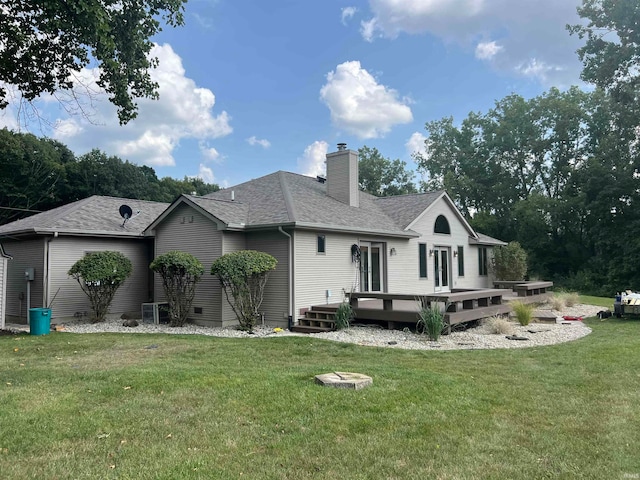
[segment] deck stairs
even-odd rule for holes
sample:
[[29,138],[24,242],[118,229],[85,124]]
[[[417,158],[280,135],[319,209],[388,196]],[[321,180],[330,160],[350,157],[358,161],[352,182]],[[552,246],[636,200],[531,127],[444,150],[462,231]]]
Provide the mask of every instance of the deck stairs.
[[298,323],[291,327],[291,331],[302,333],[314,333],[329,332],[335,330],[335,309],[331,310],[315,306],[305,312],[303,317],[298,319]]

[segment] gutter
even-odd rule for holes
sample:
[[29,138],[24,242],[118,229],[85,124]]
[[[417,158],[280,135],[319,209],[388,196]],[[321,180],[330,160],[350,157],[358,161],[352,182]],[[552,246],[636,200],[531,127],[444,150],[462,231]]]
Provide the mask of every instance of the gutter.
[[293,324],[294,297],[293,272],[293,240],[292,236],[283,230],[282,226],[278,226],[278,231],[284,235],[289,239],[289,270],[288,274],[289,292],[289,310],[288,314],[289,324],[289,329]]

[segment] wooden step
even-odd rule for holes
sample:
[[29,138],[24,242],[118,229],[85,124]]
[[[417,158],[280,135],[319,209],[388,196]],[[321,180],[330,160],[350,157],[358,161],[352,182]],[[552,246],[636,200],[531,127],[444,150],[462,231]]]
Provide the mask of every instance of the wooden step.
[[314,309],[312,309],[305,312],[305,318],[311,319],[328,320],[335,320],[335,311],[325,311]]
[[298,325],[328,329],[327,331],[333,330],[335,327],[335,321],[333,320],[310,318],[305,317],[298,320]]
[[305,333],[309,334],[310,333],[316,333],[329,332],[333,331],[333,328],[322,327],[302,325],[297,324],[291,327],[291,332]]

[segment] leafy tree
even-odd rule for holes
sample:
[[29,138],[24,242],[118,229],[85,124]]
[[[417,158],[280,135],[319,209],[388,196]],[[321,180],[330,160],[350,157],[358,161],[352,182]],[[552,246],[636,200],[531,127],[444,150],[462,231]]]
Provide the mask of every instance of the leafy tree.
[[584,67],[581,77],[586,81],[593,83],[600,87],[611,91],[615,99],[629,105],[637,103],[640,86],[640,30],[638,26],[640,22],[640,5],[637,0],[583,0],[582,4],[577,10],[579,15],[588,22],[584,24],[568,26],[570,33],[586,39],[586,44],[577,51]]
[[84,292],[89,298],[93,314],[92,322],[100,322],[104,321],[110,305],[118,289],[131,274],[133,269],[131,261],[120,252],[112,251],[91,252],[74,264],[68,272],[71,277],[75,278]]
[[393,160],[383,157],[377,149],[364,146],[358,150],[359,158],[359,180],[361,189],[375,196],[386,196],[399,195],[417,192],[415,185],[412,183],[413,173],[406,169],[406,163],[398,159]]
[[495,247],[493,253],[493,257],[491,260],[491,268],[497,280],[511,281],[524,280],[527,270],[527,255],[525,251],[518,242],[509,242],[506,246]]
[[[120,121],[123,125],[137,116],[137,106],[133,100],[143,97],[157,98],[157,84],[150,79],[149,69],[158,66],[158,59],[147,57],[153,45],[151,38],[162,30],[160,19],[170,26],[183,25],[183,7],[186,0],[99,0],[83,2],[15,0],[3,3],[0,12],[0,70],[0,81],[17,88],[25,101],[31,101],[44,93],[55,94],[60,91],[73,91],[75,74],[95,60],[100,68],[98,83],[108,93],[110,101],[117,107]],[[8,105],[8,88],[0,85],[0,109]]]
[[252,250],[244,250],[223,255],[214,262],[211,268],[211,274],[219,277],[227,299],[235,314],[240,324],[241,329],[251,332],[259,317],[259,309],[263,300],[264,290],[270,272],[276,268],[277,260],[272,256],[266,253]]
[[170,326],[183,326],[187,319],[195,293],[196,286],[204,272],[204,268],[199,260],[188,252],[171,251],[157,257],[150,265],[151,270],[159,274],[162,278],[163,287],[169,306]]
[[73,158],[73,154],[63,145],[56,141],[38,138],[30,134],[21,134],[2,129],[0,135],[0,202],[0,224],[15,220],[24,216],[31,210],[45,210],[59,205],[60,199],[60,189],[65,181],[65,167]]

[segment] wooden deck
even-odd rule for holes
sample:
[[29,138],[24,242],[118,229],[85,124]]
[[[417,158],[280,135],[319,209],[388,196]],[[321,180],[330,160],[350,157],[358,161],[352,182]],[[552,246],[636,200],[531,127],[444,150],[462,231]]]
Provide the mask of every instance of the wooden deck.
[[504,296],[509,301],[517,300],[526,303],[545,303],[553,293],[549,291],[553,286],[553,282],[547,281],[494,281],[494,287],[499,288],[511,289],[512,293]]
[[476,290],[459,290],[445,293],[421,294],[399,294],[359,292],[349,294],[350,302],[354,310],[356,319],[387,323],[388,328],[395,328],[401,324],[416,325],[421,307],[435,307],[443,310],[448,333],[453,325],[478,320],[495,315],[504,315],[510,312],[510,306],[503,300],[503,296],[512,293],[506,289],[478,289]]

